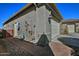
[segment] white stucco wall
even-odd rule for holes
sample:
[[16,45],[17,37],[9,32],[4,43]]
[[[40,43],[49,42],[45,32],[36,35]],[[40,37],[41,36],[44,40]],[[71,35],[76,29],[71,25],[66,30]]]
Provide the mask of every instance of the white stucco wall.
[[[34,32],[33,35],[31,35],[30,36],[29,31],[34,31],[32,32],[36,31],[34,30],[34,26],[36,22],[35,23],[36,19],[35,10],[32,11],[22,16],[17,19],[17,22],[20,23],[20,30],[18,32],[18,36],[19,38],[23,38],[23,34],[25,37],[25,39],[23,40],[31,41],[33,37],[34,37]],[[26,27],[27,23],[26,25],[26,21],[29,25],[29,27]],[[27,28],[27,32],[26,30]]]
[[55,36],[56,38],[60,33],[60,23],[58,23],[52,19],[51,22],[51,36],[52,40],[55,40]]
[[46,30],[46,23],[47,19],[46,16],[47,18],[46,14],[46,10],[45,6],[43,6],[41,7],[36,9],[36,20],[37,18],[36,23],[36,34],[37,42],[38,40],[44,32],[45,35],[47,33]]
[[[23,34],[25,37],[25,39],[23,40],[29,41],[35,43],[37,43],[42,34],[46,34],[49,40],[51,40],[51,38],[53,38],[57,35],[59,34],[59,23],[58,23],[52,19],[51,18],[51,23],[50,25],[48,20],[49,16],[49,13],[48,8],[47,10],[44,4],[43,6],[42,6],[38,8],[35,9],[37,10],[34,10],[16,19],[17,22],[20,23],[20,29],[21,30],[17,31],[17,34],[18,38],[23,38]],[[28,25],[24,22],[26,22],[30,25],[27,27],[25,26]],[[29,31],[32,31],[32,35],[29,34]],[[35,40],[32,39],[36,38],[35,39]],[[26,30],[27,28],[27,32]],[[35,27],[34,28],[34,26],[35,26]]]
[[73,25],[67,25],[68,27],[68,33],[74,33],[75,31],[75,26]]
[[46,34],[50,42],[52,39],[55,40],[52,38],[54,38],[60,34],[60,23],[59,23],[52,19],[49,20],[51,20],[51,24],[50,25],[48,20],[50,19],[48,19],[50,14],[49,15],[49,10],[45,8],[47,7],[43,6],[39,8],[37,8],[37,12],[36,10],[37,14],[37,21],[36,19],[37,23],[36,21],[37,25],[36,31],[38,33],[36,34],[39,40],[40,37],[43,33]]

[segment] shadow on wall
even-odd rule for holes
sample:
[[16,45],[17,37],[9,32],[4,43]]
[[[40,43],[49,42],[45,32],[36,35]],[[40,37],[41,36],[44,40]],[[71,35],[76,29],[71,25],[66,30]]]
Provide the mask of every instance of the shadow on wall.
[[47,46],[48,46],[49,42],[48,38],[47,38],[46,34],[42,34],[38,42],[37,43],[38,46],[44,46],[42,47]]

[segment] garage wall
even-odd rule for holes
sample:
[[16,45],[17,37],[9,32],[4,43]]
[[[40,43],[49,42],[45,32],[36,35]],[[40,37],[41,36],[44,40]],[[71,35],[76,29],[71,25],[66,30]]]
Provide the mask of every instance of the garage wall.
[[79,23],[76,23],[76,32],[79,33]]
[[75,28],[74,25],[67,25],[68,27],[68,31],[69,35],[70,33],[74,33],[75,32]]
[[55,37],[59,35],[60,31],[59,33],[60,29],[60,24],[55,21],[52,19],[51,20],[51,38],[54,40]]

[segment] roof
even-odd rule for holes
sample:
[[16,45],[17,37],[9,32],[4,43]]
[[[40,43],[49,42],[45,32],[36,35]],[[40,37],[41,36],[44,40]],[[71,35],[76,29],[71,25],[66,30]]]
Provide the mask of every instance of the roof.
[[66,20],[62,20],[62,23],[65,24],[72,24],[79,23],[79,19],[68,19]]
[[30,6],[33,4],[31,3],[28,4],[23,8],[12,16],[6,21],[5,21],[3,25],[4,25],[9,22],[13,20],[12,18],[18,15]]
[[[52,7],[58,15],[62,20],[63,18],[61,14],[56,6],[56,4],[54,3],[50,3],[48,4],[52,5]],[[55,8],[53,8],[53,7],[54,7]]]
[[[3,25],[4,25],[13,20],[15,20],[12,18],[17,17],[17,15],[18,15],[25,11],[26,10],[28,10],[26,9],[30,7],[34,4],[32,3],[27,4],[24,8],[23,8],[12,16],[6,21],[5,21]],[[56,9],[56,5],[54,3],[50,3],[48,4],[52,6],[52,7],[58,15],[58,16],[62,18],[62,17],[57,8]]]

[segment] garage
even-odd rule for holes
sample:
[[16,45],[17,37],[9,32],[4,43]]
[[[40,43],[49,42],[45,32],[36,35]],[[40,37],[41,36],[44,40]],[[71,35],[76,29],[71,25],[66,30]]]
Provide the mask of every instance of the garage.
[[68,25],[68,33],[74,33],[75,31],[75,26],[73,25]]
[[[78,24],[79,24],[79,20],[78,19],[67,19],[67,20],[63,20],[63,21],[61,21],[61,28],[62,30],[61,30],[61,33],[65,34],[65,32],[67,32],[66,34],[72,34],[72,33],[77,33],[78,32],[78,28],[79,28]],[[67,25],[65,26],[65,25]],[[65,29],[65,28],[67,28]],[[64,32],[64,31],[66,31]],[[63,26],[64,25],[64,26]],[[63,29],[62,28],[63,28]],[[63,31],[63,32],[62,32]]]

